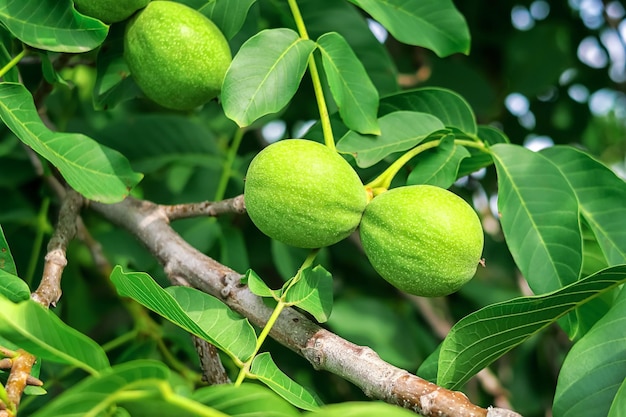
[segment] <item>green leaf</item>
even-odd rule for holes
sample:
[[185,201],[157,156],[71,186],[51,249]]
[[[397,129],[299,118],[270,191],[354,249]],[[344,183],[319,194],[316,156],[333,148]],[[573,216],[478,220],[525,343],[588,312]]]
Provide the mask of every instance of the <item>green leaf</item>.
[[108,32],[108,26],[96,19],[81,15],[75,11],[71,0],[0,0],[0,20],[14,36],[29,46],[40,49],[58,52],[79,53],[88,51],[96,48],[104,41]]
[[268,388],[258,384],[244,383],[237,387],[231,384],[214,385],[200,389],[194,392],[191,398],[196,401],[209,406],[226,414],[233,417],[248,417],[253,415],[257,415],[265,417],[295,417],[301,414],[289,403]]
[[462,160],[470,156],[470,154],[465,147],[454,144],[454,135],[450,134],[445,136],[437,147],[419,154],[414,160],[415,166],[407,178],[407,185],[422,184],[428,184],[437,186],[446,189],[450,187],[457,179],[460,164]]
[[272,298],[276,297],[280,297],[279,291],[275,291],[270,289],[264,282],[253,270],[249,269],[246,273],[243,282],[247,284],[249,289],[252,293],[261,297]]
[[557,166],[571,185],[578,200],[580,212],[595,235],[610,265],[614,265],[626,263],[626,229],[623,224],[626,217],[626,183],[607,167],[582,151],[571,147],[561,146],[556,146],[542,150],[541,154],[545,156]]
[[498,203],[503,231],[508,245],[517,265],[535,293],[543,293],[555,290],[575,281],[579,278],[582,266],[582,237],[579,223],[578,202],[567,180],[558,168],[544,156],[517,145],[498,144],[491,147],[498,177]]
[[[472,173],[482,168],[493,164],[493,159],[489,154],[473,148],[469,147],[467,149],[471,156],[463,160],[460,167],[458,176],[461,177]],[[501,131],[491,126],[479,125],[477,136],[486,145],[491,146],[500,143],[510,143],[508,137]]]
[[295,31],[285,28],[263,30],[245,42],[235,56],[226,74],[221,93],[221,97],[226,115],[241,127],[248,126],[262,116],[280,111],[291,99],[296,92],[307,66],[308,59],[315,47],[315,43],[310,40],[301,39]]
[[31,300],[24,301],[16,304],[1,296],[0,297],[0,336],[36,356],[48,361],[75,366],[92,374],[96,374],[110,366],[104,350],[96,342],[62,322],[57,316],[37,303]]
[[142,95],[143,94],[130,75],[130,70],[123,56],[123,38],[125,31],[125,26],[113,25],[104,47],[98,52],[96,63],[96,80],[92,97],[94,108],[98,110],[112,109],[118,104],[122,102]]
[[243,25],[247,17],[249,9],[257,0],[224,0],[214,1],[200,0],[201,7],[197,9],[216,24],[227,39],[232,39],[239,31]]
[[30,289],[26,282],[17,276],[2,269],[0,269],[0,294],[15,303],[30,299]]
[[87,198],[105,203],[112,203],[120,201],[127,196],[131,188],[141,180],[142,175],[132,171],[126,158],[116,151],[101,145],[85,135],[73,133],[59,133],[49,130],[42,122],[37,113],[32,97],[22,84],[0,83],[0,118],[23,142],[54,165],[73,188]]
[[253,361],[251,367],[251,373],[275,392],[290,403],[299,408],[306,410],[314,410],[318,408],[320,403],[310,392],[283,373],[277,366],[272,359],[269,353],[265,352],[256,356]]
[[399,41],[407,44],[420,46],[430,49],[441,57],[457,53],[468,54],[470,49],[470,36],[466,21],[463,16],[455,7],[451,0],[407,0],[400,2],[389,0],[349,0],[367,12],[380,23]]
[[[328,0],[298,0],[298,5],[300,9],[310,37],[316,39],[329,32],[335,31],[344,37],[366,69],[368,75],[381,94],[387,94],[398,90],[397,77],[397,68],[385,46],[377,39],[369,28],[367,20],[358,8],[346,1]],[[287,2],[278,2],[283,8],[283,13],[291,15]]]
[[[6,66],[21,50],[16,50],[13,46],[13,37],[4,27],[0,26],[0,69]],[[20,80],[18,66],[14,66],[2,77],[5,82],[19,82]]]
[[169,369],[160,362],[148,360],[138,360],[114,366],[96,376],[91,376],[66,390],[57,397],[33,414],[32,417],[51,417],[97,415],[89,413],[94,413],[113,402],[116,396],[125,390],[131,390],[137,392],[145,385],[154,385],[156,381],[166,381],[170,374]]
[[626,416],[626,379],[624,379],[616,395],[613,400],[612,404],[607,417],[622,417]]
[[326,417],[372,417],[376,416],[393,417],[415,417],[415,413],[401,407],[381,402],[356,402],[348,401],[341,403],[333,404],[321,407],[314,411],[305,413],[304,416],[311,417],[318,415]]
[[590,300],[626,281],[626,265],[620,265],[599,272],[549,294],[538,296],[522,297],[487,306],[465,317],[455,324],[442,344],[439,356],[439,364],[436,384],[452,389],[457,389],[473,375],[533,335],[544,329],[561,317]]
[[4,234],[2,227],[0,225],[0,270],[2,270],[13,275],[17,275],[17,270],[9,247]]
[[339,112],[345,124],[351,129],[363,134],[380,134],[377,118],[379,96],[378,92],[369,77],[365,69],[346,40],[339,33],[331,32],[321,36],[317,41],[321,53],[324,70],[327,77],[332,95],[338,106]]
[[125,273],[120,266],[116,266],[111,274],[111,279],[121,296],[129,296],[141,304],[189,332],[210,342],[232,357],[244,362],[251,357],[255,349],[256,337],[254,330],[247,320],[243,319],[222,302],[207,294],[192,288],[175,286],[163,289],[146,273]]
[[592,409],[594,415],[608,415],[611,404],[618,390],[626,378],[626,306],[626,291],[622,289],[613,307],[586,335],[575,344],[567,355],[562,365],[557,384],[553,406],[554,417],[566,416],[570,417],[589,416]]
[[366,168],[374,165],[393,153],[407,150],[412,148],[434,133],[443,130],[446,126],[436,117],[426,113],[407,111],[399,111],[382,116],[379,120],[381,132],[380,136],[362,135],[351,130],[336,143],[338,152],[353,154],[359,167]]
[[289,289],[285,295],[285,302],[296,306],[313,315],[318,322],[323,323],[327,321],[332,311],[333,297],[333,282],[331,273],[324,269],[320,264],[312,268],[307,268],[302,271],[299,280]]
[[468,102],[456,92],[447,89],[435,87],[426,87],[413,90],[407,91],[387,96],[381,99],[380,104],[380,114],[383,115],[402,110],[407,110],[419,112],[428,113],[440,119],[446,127],[456,129],[467,134],[477,134],[477,126],[474,113]]

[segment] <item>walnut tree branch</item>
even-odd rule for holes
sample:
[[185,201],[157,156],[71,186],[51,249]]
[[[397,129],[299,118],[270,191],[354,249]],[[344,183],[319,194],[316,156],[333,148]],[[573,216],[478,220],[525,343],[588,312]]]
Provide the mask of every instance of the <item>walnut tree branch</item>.
[[48,244],[42,279],[37,289],[31,296],[31,298],[42,305],[47,308],[51,305],[55,305],[61,297],[61,278],[63,270],[67,264],[66,253],[67,246],[76,234],[77,226],[77,219],[84,200],[81,195],[70,189],[68,189],[60,209],[58,222],[53,234]]
[[[445,389],[407,372],[384,361],[370,348],[355,345],[324,329],[296,310],[288,308],[283,311],[274,325],[270,334],[275,340],[303,356],[317,369],[327,370],[357,385],[369,396],[416,411],[426,416],[471,417],[520,416],[515,412],[497,408],[486,409],[471,403],[464,394]],[[246,285],[241,284],[241,275],[198,251],[190,245],[170,227],[168,215],[161,207],[148,201],[128,198],[121,202],[110,205],[92,202],[91,207],[112,222],[126,229],[136,236],[160,262],[167,273],[183,277],[190,285],[221,299],[234,310],[246,317],[257,326],[264,326],[271,313],[271,309],[263,303],[262,299],[250,292]]]

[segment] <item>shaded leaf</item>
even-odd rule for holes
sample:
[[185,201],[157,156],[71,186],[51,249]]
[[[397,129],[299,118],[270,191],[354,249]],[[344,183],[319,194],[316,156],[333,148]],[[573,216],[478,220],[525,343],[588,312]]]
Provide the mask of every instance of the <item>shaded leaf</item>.
[[567,180],[558,168],[544,156],[517,145],[498,144],[491,147],[498,177],[498,207],[501,214],[501,223],[507,243],[517,265],[535,293],[549,292],[576,281],[579,277],[582,266],[582,241],[578,213],[578,202]]
[[343,121],[352,130],[365,134],[380,134],[377,118],[379,96],[376,89],[362,64],[357,57],[350,46],[342,36],[334,31],[321,36],[317,41],[321,53],[324,70],[327,77],[332,95],[338,107]]
[[256,356],[253,361],[251,367],[251,373],[275,392],[290,403],[299,408],[306,410],[313,410],[318,408],[320,404],[318,400],[308,391],[303,387],[298,384],[282,372],[273,361],[269,353],[265,352]]
[[193,288],[173,286],[166,289],[161,288],[147,273],[125,273],[120,266],[116,266],[111,274],[111,279],[121,296],[128,296],[182,328],[195,335],[210,342],[232,357],[244,362],[253,354],[256,342],[256,336],[252,327],[247,320],[242,318],[223,303],[214,297]]
[[470,49],[470,34],[464,17],[455,7],[451,0],[407,0],[400,2],[389,0],[349,0],[367,12],[380,23],[399,41],[407,44],[421,46],[433,50],[440,58],[458,52],[468,54]]
[[96,48],[104,41],[108,32],[108,26],[96,19],[81,15],[75,11],[71,0],[0,0],[0,20],[14,36],[29,46],[40,49],[58,52],[78,53],[88,51]]
[[430,135],[445,128],[442,122],[436,117],[426,113],[407,111],[399,111],[382,116],[379,120],[381,132],[380,136],[362,135],[351,130],[336,143],[338,152],[353,154],[359,167],[366,168],[378,163],[391,154],[408,150],[420,143]]
[[[15,51],[13,47],[13,38],[10,33],[4,27],[0,26],[0,68],[4,68],[20,51]],[[9,82],[20,82],[18,67],[14,66],[6,72],[2,77],[4,81]]]
[[574,345],[567,355],[560,371],[553,404],[553,412],[555,417],[568,416],[568,417],[589,416],[592,409],[594,415],[608,415],[610,407],[614,397],[626,378],[626,321],[626,291],[622,289],[616,302],[609,312],[581,339]]
[[130,71],[123,56],[123,39],[125,26],[113,25],[105,45],[98,53],[96,64],[96,80],[92,97],[94,108],[98,110],[111,109],[121,102],[144,95],[130,75]]
[[18,302],[28,300],[30,297],[30,289],[26,282],[17,276],[2,269],[0,269],[0,294],[12,302]]
[[578,200],[580,212],[595,235],[610,265],[614,265],[626,263],[626,229],[623,224],[626,217],[626,183],[607,167],[584,152],[575,148],[564,146],[556,146],[542,150],[541,154],[549,158],[562,171],[564,176],[571,185]]
[[116,151],[101,145],[85,135],[73,133],[59,133],[49,130],[42,122],[37,113],[32,97],[22,84],[0,83],[0,117],[19,139],[58,168],[62,175],[73,188],[87,198],[105,203],[111,203],[120,201],[127,196],[131,188],[141,180],[142,175],[132,171],[126,158]]
[[471,107],[467,101],[457,93],[448,89],[436,87],[426,87],[407,91],[405,91],[382,98],[380,102],[380,114],[383,115],[401,110],[405,110],[428,113],[440,119],[446,127],[456,129],[467,134],[477,134],[477,128],[475,116]]
[[488,306],[468,315],[455,324],[441,346],[437,379],[437,384],[452,389],[457,388],[482,369],[533,335],[544,329],[569,312],[590,300],[626,281],[626,265],[620,265],[602,271],[546,295],[517,298]]
[[13,275],[17,275],[17,270],[15,265],[14,260],[7,242],[2,228],[0,225],[0,270],[2,270]]
[[301,39],[295,31],[288,29],[282,28],[263,30],[245,42],[235,56],[226,74],[221,93],[222,100],[225,114],[242,127],[248,126],[262,116],[280,111],[291,99],[297,90],[306,69],[309,56],[315,47],[315,43],[310,40]]
[[624,417],[626,412],[626,379],[624,379],[616,395],[613,400],[612,404],[607,417]]
[[166,381],[170,374],[169,369],[160,362],[148,360],[137,360],[114,366],[96,376],[88,377],[62,393],[35,413],[32,417],[45,417],[78,416],[90,415],[105,406],[109,405],[117,393],[126,390],[140,391],[142,382],[146,385],[154,385],[156,380]]
[[110,366],[104,350],[96,342],[62,322],[56,315],[30,299],[16,304],[1,296],[0,297],[0,336],[36,356],[48,361],[75,366],[92,374],[96,374]]
[[460,164],[462,160],[470,156],[470,154],[465,147],[454,144],[454,135],[446,135],[438,146],[430,150],[425,151],[414,158],[414,162],[415,166],[407,178],[407,185],[426,184],[434,185],[445,189],[449,188],[457,179]]
[[242,27],[247,17],[249,9],[257,0],[229,0],[209,1],[203,0],[199,2],[202,5],[197,10],[205,15],[216,24],[227,39],[233,38]]
[[[461,163],[458,176],[461,177],[472,173],[482,168],[493,164],[493,159],[489,154],[473,148],[469,147],[467,149],[471,156],[461,161]],[[509,139],[502,131],[490,126],[483,125],[479,125],[477,136],[485,145],[491,146],[500,143],[510,143]]]
[[265,417],[293,417],[301,415],[293,406],[268,388],[258,384],[244,383],[237,387],[231,384],[214,385],[200,389],[194,392],[191,398],[194,400],[207,405],[232,417],[257,415]]
[[332,311],[333,297],[333,284],[332,275],[320,265],[318,265],[313,268],[307,268],[302,271],[299,280],[289,289],[285,295],[285,302],[294,305],[311,314],[318,322],[323,323],[327,321]]

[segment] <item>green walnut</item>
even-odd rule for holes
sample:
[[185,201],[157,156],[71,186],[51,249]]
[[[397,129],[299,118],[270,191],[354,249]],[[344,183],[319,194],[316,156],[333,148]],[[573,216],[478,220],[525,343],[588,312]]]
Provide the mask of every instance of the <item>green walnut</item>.
[[484,239],[481,223],[475,211],[461,198],[448,190],[428,185],[416,185],[392,189],[377,196],[367,205],[360,226],[360,234],[365,253],[376,271],[386,280],[400,290],[411,294],[430,297],[445,296],[456,291],[474,276],[482,254]]
[[358,175],[348,163],[336,152],[319,143],[301,139],[288,139],[271,144],[256,155],[249,167],[245,178],[244,199],[248,214],[254,224],[264,233],[270,237],[291,246],[303,248],[316,248],[328,246],[338,242],[350,235],[357,227],[367,203],[367,193]]
[[96,18],[104,22],[109,24],[125,20],[138,10],[145,7],[151,0],[74,0],[76,9],[81,13],[88,16]]
[[129,22],[124,37],[124,57],[135,81],[146,96],[164,107],[176,110],[189,110],[208,102],[219,94],[225,74],[232,60],[232,56],[227,40],[214,23],[198,11],[182,4],[171,1],[152,1]]

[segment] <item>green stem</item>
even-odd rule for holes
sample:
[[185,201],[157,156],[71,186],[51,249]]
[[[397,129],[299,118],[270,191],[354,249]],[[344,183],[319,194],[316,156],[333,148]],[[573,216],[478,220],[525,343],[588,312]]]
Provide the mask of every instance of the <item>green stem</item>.
[[28,50],[24,49],[18,54],[10,61],[3,67],[0,70],[0,77],[2,77],[9,71],[26,55],[27,51]]
[[128,342],[135,340],[139,334],[138,328],[133,330],[129,331],[102,345],[102,348],[105,352],[109,352]]
[[[330,119],[321,81],[313,53],[312,53],[308,60],[308,64],[317,103],[320,115],[321,124],[324,137],[325,145],[335,152],[336,148]],[[296,26],[302,39],[310,39],[307,32],[301,13],[297,4],[296,0],[288,0],[289,6],[296,24]]]
[[[371,182],[365,185],[365,187],[372,190],[374,196],[379,194],[385,191],[389,188],[394,177],[405,164],[414,157],[424,151],[438,146],[441,143],[442,139],[438,139],[421,144],[408,151],[390,165],[387,169]],[[454,143],[461,146],[472,147],[487,152],[487,149],[482,142],[468,140],[456,139]]]
[[224,197],[229,180],[232,174],[232,169],[238,150],[243,138],[245,131],[244,129],[238,129],[235,133],[230,147],[228,151],[225,163],[220,179],[214,199],[214,201],[221,201]]
[[238,387],[249,374],[250,368],[253,361],[270,332],[276,321],[283,310],[291,304],[285,302],[285,297],[289,289],[299,280],[303,270],[312,265],[312,264],[320,249],[319,248],[311,251],[298,270],[296,274],[289,282],[285,290],[284,290],[267,322],[258,336],[254,351],[250,359],[245,362],[241,368],[234,385]]

